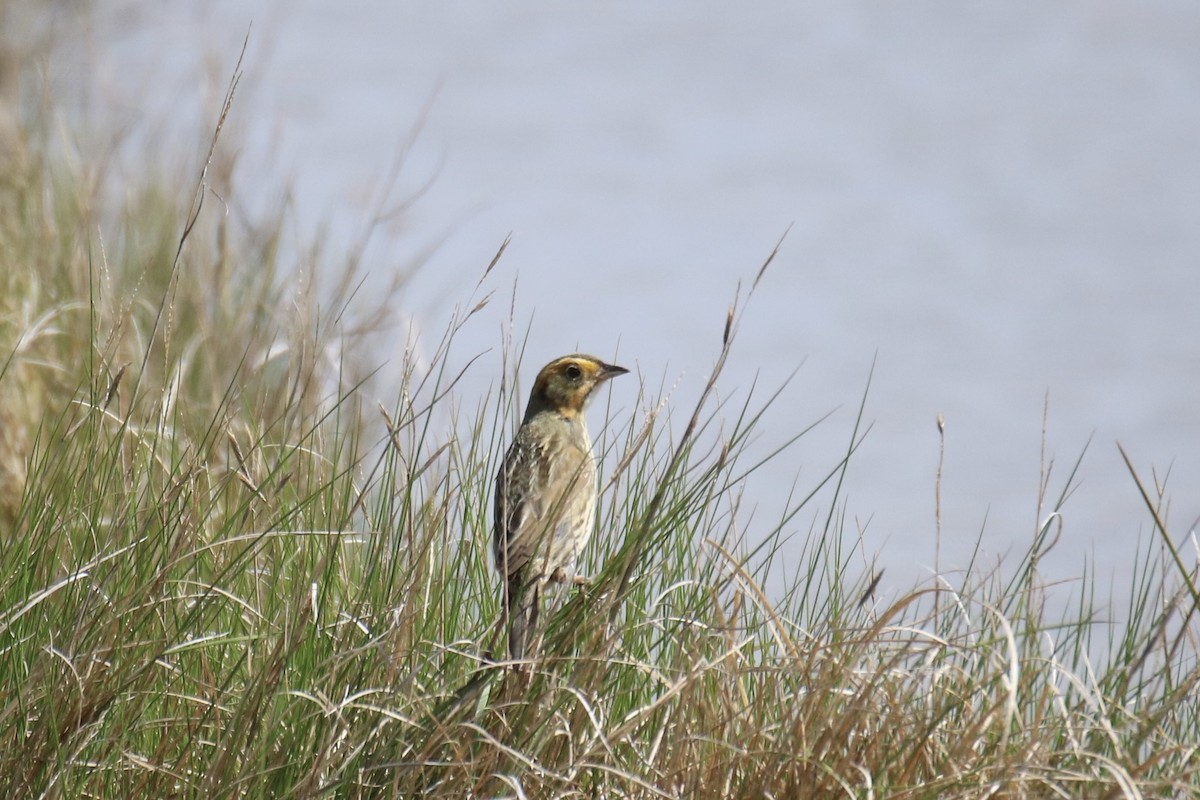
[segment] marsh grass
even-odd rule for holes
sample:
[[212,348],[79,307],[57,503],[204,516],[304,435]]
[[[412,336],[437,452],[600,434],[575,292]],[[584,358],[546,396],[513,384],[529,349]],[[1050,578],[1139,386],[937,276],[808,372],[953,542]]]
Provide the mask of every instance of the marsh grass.
[[[1053,495],[1047,469],[1045,521],[1016,565],[977,567],[898,594],[850,559],[858,544],[845,527],[841,482],[864,431],[857,423],[829,472],[789,499],[766,535],[747,542],[740,489],[771,462],[754,461],[748,443],[775,395],[724,401],[714,392],[761,271],[714,327],[715,369],[698,398],[667,396],[643,383],[631,413],[594,408],[606,420],[596,446],[607,454],[597,535],[585,556],[594,584],[553,597],[544,650],[524,673],[491,658],[502,651],[497,588],[488,557],[490,485],[520,407],[521,342],[505,341],[503,379],[473,409],[455,394],[454,335],[486,299],[467,302],[425,363],[392,365],[402,385],[387,409],[366,401],[360,387],[370,374],[343,313],[355,276],[334,276],[330,314],[294,276],[311,268],[279,261],[279,220],[237,229],[206,194],[223,165],[211,149],[196,183],[177,194],[158,186],[122,187],[123,208],[98,208],[106,189],[82,159],[73,166],[48,157],[36,127],[0,156],[0,499],[0,797],[192,797],[1189,797],[1199,792],[1195,559],[1174,548],[1159,491],[1144,488],[1131,464],[1131,491],[1142,491],[1160,538],[1140,551],[1119,625],[1098,616],[1108,595],[1085,573],[1065,611],[1051,612],[1037,562],[1055,542],[1058,511],[1074,484],[1075,469]],[[794,567],[782,586],[764,588],[786,542]]]

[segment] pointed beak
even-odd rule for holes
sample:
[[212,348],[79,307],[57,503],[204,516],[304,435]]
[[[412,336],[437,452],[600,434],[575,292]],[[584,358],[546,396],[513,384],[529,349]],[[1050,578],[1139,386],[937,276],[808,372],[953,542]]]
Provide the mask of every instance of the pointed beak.
[[606,381],[612,378],[628,373],[628,369],[618,366],[607,364],[602,364],[598,378],[600,382]]

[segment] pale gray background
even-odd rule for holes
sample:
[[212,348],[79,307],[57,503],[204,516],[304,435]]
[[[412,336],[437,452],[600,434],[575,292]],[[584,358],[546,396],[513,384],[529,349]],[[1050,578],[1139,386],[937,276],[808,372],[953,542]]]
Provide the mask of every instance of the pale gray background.
[[[787,227],[790,232],[747,317],[724,388],[772,387],[802,364],[796,381],[767,418],[762,447],[838,407],[832,418],[756,479],[754,528],[766,528],[798,472],[804,490],[840,456],[873,359],[879,360],[865,415],[875,426],[849,474],[849,526],[866,525],[866,545],[887,567],[891,590],[903,589],[933,567],[936,414],[947,418],[942,568],[962,567],[985,519],[984,548],[993,556],[1022,547],[1034,531],[1043,399],[1049,393],[1048,451],[1057,459],[1055,489],[1091,434],[1080,490],[1067,505],[1065,540],[1044,567],[1050,579],[1078,574],[1086,555],[1121,586],[1149,521],[1113,443],[1123,441],[1145,476],[1171,468],[1173,532],[1182,539],[1200,514],[1200,264],[1200,5],[1191,0],[1044,2],[551,2],[227,2],[190,5],[127,1],[91,13],[92,110],[134,122],[166,147],[192,153],[253,20],[247,72],[232,121],[247,147],[238,176],[244,197],[266,196],[294,177],[298,230],[329,219],[334,243],[347,240],[364,219],[363,202],[418,123],[398,197],[434,180],[403,221],[367,253],[374,274],[387,275],[448,235],[402,298],[425,336],[437,336],[510,230],[514,244],[486,287],[499,289],[499,299],[464,330],[455,358],[496,347],[517,277],[517,324],[532,324],[528,367],[580,347],[676,384],[676,405],[690,405],[717,350],[723,314],[738,280],[750,277]],[[466,401],[495,379],[495,352],[462,385]],[[623,414],[635,413],[633,386],[616,383],[614,401]],[[803,534],[813,513],[791,526]]]

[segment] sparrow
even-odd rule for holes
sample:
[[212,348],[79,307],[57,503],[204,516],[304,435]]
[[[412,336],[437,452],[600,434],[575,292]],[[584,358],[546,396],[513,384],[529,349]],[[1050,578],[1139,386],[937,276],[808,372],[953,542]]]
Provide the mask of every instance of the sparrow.
[[541,369],[533,386],[521,425],[504,458],[495,485],[493,547],[496,567],[501,577],[503,608],[508,628],[508,650],[511,660],[523,660],[531,651],[537,624],[541,591],[548,582],[580,582],[575,573],[576,560],[593,532],[597,497],[597,469],[584,411],[597,387],[629,370],[580,353],[557,358]]

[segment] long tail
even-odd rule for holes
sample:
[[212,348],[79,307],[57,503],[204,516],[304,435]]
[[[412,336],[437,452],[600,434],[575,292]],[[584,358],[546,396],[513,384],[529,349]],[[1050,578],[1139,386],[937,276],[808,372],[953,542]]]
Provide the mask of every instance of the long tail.
[[511,659],[518,660],[527,657],[530,646],[534,641],[539,612],[540,583],[536,579],[526,586],[522,575],[519,571],[508,578],[505,597],[508,620],[509,655]]

